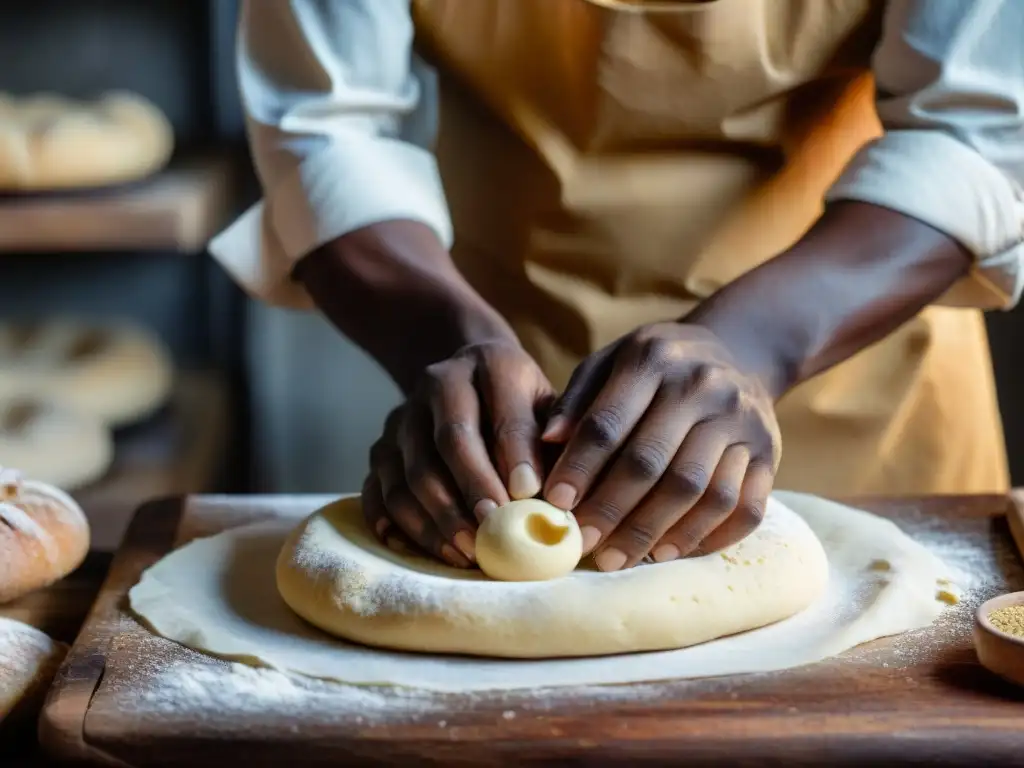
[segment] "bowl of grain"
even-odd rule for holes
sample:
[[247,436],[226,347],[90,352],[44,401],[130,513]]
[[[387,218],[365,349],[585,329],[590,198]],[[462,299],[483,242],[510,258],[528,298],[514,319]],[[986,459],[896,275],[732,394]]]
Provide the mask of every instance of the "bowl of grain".
[[974,645],[980,661],[990,671],[1011,682],[1024,686],[1024,591],[1002,595],[983,603],[976,612],[973,636]]

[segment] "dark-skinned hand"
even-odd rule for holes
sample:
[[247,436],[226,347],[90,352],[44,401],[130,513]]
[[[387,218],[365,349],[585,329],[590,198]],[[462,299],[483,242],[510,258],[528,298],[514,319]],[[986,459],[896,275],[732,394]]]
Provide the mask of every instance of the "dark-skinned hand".
[[649,554],[658,562],[715,551],[743,539],[757,527],[763,515],[782,451],[772,396],[757,378],[743,373],[719,339],[703,326],[674,322],[647,325],[586,358],[575,371],[566,390],[554,406],[542,439],[566,444],[563,452],[546,479],[544,497],[558,507],[573,510],[584,534],[585,551],[593,551],[599,568],[609,572],[632,566]]
[[450,358],[427,368],[409,399],[388,417],[383,435],[371,449],[369,474],[363,486],[364,515],[371,530],[392,549],[422,551],[456,567],[469,567],[475,559],[474,542],[476,525],[488,511],[515,498],[530,498],[540,493],[543,474],[539,437],[542,421],[556,394],[534,360],[514,342],[500,340],[465,347]]

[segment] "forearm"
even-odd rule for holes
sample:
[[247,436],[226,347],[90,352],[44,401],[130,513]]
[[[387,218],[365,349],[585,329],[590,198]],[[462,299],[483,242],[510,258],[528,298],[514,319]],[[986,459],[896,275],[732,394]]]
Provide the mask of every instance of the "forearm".
[[710,328],[734,353],[740,366],[761,378],[775,397],[885,337],[949,289],[970,268],[971,256],[952,238],[916,220],[884,208],[856,201],[831,204],[819,222],[792,248],[720,290],[684,319]]
[[336,327],[378,361],[407,395],[424,368],[469,344],[497,338],[514,341],[516,337],[503,318],[480,297],[459,274],[443,246],[430,228],[412,221],[390,221],[363,227],[328,243],[299,262],[295,273],[321,311]]

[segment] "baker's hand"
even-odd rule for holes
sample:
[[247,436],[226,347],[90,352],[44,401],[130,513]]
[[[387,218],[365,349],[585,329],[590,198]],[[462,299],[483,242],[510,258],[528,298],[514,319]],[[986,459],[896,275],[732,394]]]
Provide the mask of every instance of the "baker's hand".
[[533,497],[542,489],[543,467],[540,456],[539,425],[554,399],[554,391],[536,363],[515,342],[499,341],[465,347],[449,359],[428,367],[410,399],[388,417],[383,435],[371,450],[369,474],[363,488],[364,511],[371,530],[392,549],[414,548],[456,566],[468,567],[475,558],[473,544],[478,521],[490,510],[513,499]]
[[645,326],[583,360],[562,396],[554,406],[542,438],[567,444],[546,481],[544,497],[555,506],[574,510],[583,533],[585,551],[595,551],[599,569],[612,572],[635,564],[650,553],[659,562],[724,548],[751,533],[761,521],[782,451],[772,398],[760,381],[741,372],[718,338],[702,326],[671,322]]

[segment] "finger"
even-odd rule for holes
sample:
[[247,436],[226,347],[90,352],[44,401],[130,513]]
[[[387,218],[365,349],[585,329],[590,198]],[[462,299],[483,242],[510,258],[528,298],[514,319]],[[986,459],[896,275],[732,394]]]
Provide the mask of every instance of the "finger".
[[466,507],[481,521],[488,511],[509,501],[505,487],[492,462],[481,432],[479,396],[472,382],[472,370],[460,365],[451,365],[434,379],[426,395],[433,423],[433,437],[436,448],[456,482]]
[[680,394],[663,385],[620,454],[612,462],[607,472],[596,485],[589,496],[582,500],[574,512],[581,530],[584,552],[589,553],[631,513],[655,486],[669,466],[699,416],[699,411],[684,406]]
[[575,368],[565,389],[550,408],[544,430],[541,437],[545,442],[564,443],[569,439],[573,428],[585,412],[588,406],[594,399],[609,376],[614,365],[614,357],[611,350],[601,353],[596,353],[586,358]]
[[631,365],[618,366],[578,424],[546,482],[545,497],[551,504],[563,509],[573,509],[586,494],[610,458],[624,442],[651,404],[661,384],[661,374],[655,371],[645,372]]
[[375,475],[371,473],[364,483],[362,491],[362,504],[363,512],[368,528],[390,549],[399,554],[407,555],[417,553],[417,549],[406,535],[387,518],[381,486]]
[[382,543],[386,543],[386,536],[389,529],[393,527],[387,516],[380,485],[375,473],[371,467],[371,471],[364,481],[361,493],[361,503],[364,520],[369,531]]
[[457,487],[436,450],[433,439],[432,426],[429,414],[421,409],[411,410],[399,428],[398,443],[402,458],[406,483],[420,505],[430,516],[442,537],[459,551],[471,562],[475,561],[475,527],[461,508],[462,501]]
[[750,462],[748,449],[742,445],[733,445],[726,450],[713,474],[707,490],[693,508],[688,512],[663,535],[652,554],[655,562],[665,562],[697,553],[705,553],[704,543],[710,534],[735,514],[740,501],[745,476]]
[[510,497],[514,499],[533,498],[542,488],[543,466],[540,455],[540,427],[537,416],[538,408],[552,393],[550,389],[538,392],[536,381],[522,381],[520,371],[510,371],[500,364],[483,369],[480,384],[485,403],[488,408],[494,443],[494,452],[500,474],[503,478]]
[[465,568],[470,566],[469,561],[444,539],[430,515],[420,504],[406,483],[400,455],[396,452],[378,465],[378,474],[383,500],[389,519],[423,552],[453,566]]
[[764,517],[768,499],[774,483],[774,477],[771,465],[766,463],[752,463],[748,469],[743,485],[739,501],[733,514],[725,521],[706,536],[700,547],[700,551],[706,553],[715,552],[726,548],[744,539],[757,529]]
[[663,476],[640,506],[608,536],[604,544],[598,548],[595,561],[601,571],[614,571],[636,563],[662,538],[664,534],[690,511],[705,494],[721,458],[732,441],[720,422],[704,421],[696,425],[689,433]]

